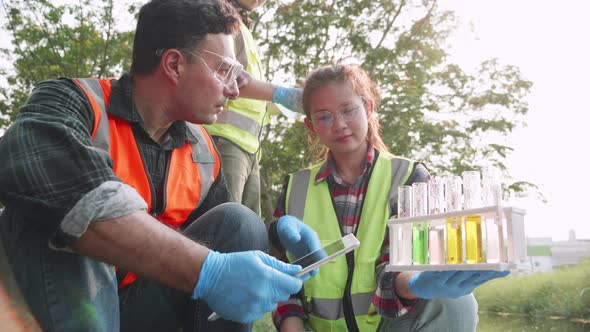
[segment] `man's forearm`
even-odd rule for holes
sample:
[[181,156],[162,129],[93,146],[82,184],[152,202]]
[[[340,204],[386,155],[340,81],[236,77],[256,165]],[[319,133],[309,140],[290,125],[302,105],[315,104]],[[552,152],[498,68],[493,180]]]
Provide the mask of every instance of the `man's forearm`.
[[273,92],[276,86],[267,82],[252,78],[252,80],[246,85],[240,89],[240,97],[268,101],[272,101],[273,96]]
[[208,253],[208,249],[162,224],[143,211],[139,211],[119,218],[104,221],[92,222],[86,231],[71,247],[79,253],[114,265],[148,278],[188,292],[192,292],[198,280],[201,267]]

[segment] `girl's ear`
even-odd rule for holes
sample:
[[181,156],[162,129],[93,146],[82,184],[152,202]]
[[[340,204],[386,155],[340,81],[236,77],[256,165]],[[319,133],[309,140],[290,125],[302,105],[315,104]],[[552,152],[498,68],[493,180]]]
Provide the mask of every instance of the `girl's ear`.
[[310,120],[306,117],[304,120],[304,122],[307,127],[312,133],[316,134],[316,133]]
[[374,111],[374,107],[375,105],[373,101],[374,100],[368,100],[364,101],[364,105],[366,113],[368,119],[370,118]]

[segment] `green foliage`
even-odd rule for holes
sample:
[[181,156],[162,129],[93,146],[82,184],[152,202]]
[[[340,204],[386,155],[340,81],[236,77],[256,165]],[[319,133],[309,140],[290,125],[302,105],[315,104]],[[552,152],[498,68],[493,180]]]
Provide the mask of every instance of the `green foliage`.
[[96,3],[89,0],[82,0],[74,4],[58,5],[48,0],[10,0],[2,2],[7,20],[3,27],[11,36],[11,47],[0,49],[0,54],[11,62],[13,68],[2,68],[2,73],[9,85],[0,87],[0,129],[13,121],[20,106],[24,104],[33,85],[42,80],[60,77],[109,77],[121,75],[122,69],[129,67],[131,55],[132,32],[118,32],[115,27],[113,0]]
[[585,261],[575,266],[561,269],[548,273],[537,273],[532,275],[519,277],[509,277],[492,281],[483,285],[476,289],[475,295],[479,303],[479,309],[483,311],[503,312],[516,313],[539,317],[556,316],[575,318],[590,319],[590,261]]
[[[262,50],[268,78],[296,77],[299,85],[309,71],[323,64],[340,63],[358,63],[366,70],[382,89],[383,101],[378,111],[383,129],[384,142],[398,155],[419,159],[427,163],[434,174],[458,173],[492,164],[504,170],[506,178],[511,178],[505,166],[506,157],[513,149],[504,142],[508,134],[521,125],[528,110],[526,99],[532,84],[521,76],[520,71],[515,66],[502,66],[497,59],[485,60],[475,74],[469,74],[448,59],[446,40],[456,27],[454,13],[437,9],[436,2],[403,0],[357,1],[339,0],[323,1],[307,0],[269,1],[258,17],[255,32]],[[271,131],[263,145],[262,174],[274,184],[287,173],[301,167],[300,156],[305,155],[307,133],[304,126],[296,126],[291,130],[285,130],[292,124],[281,118]],[[537,188],[531,183],[521,181],[507,189],[517,193]],[[268,196],[276,197],[276,188],[266,187],[263,191]],[[303,164],[308,165],[312,158],[308,155]],[[270,210],[263,212],[268,218]]]
[[477,327],[478,332],[516,331],[521,332],[555,331],[564,332],[571,332],[588,331],[590,327],[589,323],[575,319],[570,319],[556,318],[556,316],[548,317],[532,317],[524,315],[512,314],[506,315],[487,312],[479,312],[479,321]]

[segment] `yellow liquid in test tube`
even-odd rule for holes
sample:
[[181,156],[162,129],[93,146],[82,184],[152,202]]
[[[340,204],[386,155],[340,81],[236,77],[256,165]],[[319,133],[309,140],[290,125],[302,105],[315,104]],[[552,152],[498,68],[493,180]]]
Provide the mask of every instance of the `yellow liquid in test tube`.
[[466,226],[465,224],[466,232],[466,259],[467,263],[483,263],[482,246],[482,237],[481,220],[481,216],[477,215],[471,215],[466,217]]
[[447,218],[447,264],[457,264],[462,263],[462,233],[461,218],[454,217],[452,218]]

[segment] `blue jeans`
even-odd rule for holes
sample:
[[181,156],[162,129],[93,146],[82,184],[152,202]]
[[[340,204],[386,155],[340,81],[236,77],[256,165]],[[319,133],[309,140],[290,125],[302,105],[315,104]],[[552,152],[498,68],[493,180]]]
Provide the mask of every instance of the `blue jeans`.
[[[250,326],[219,320],[209,325],[206,320],[211,311],[204,303],[192,301],[189,294],[141,278],[121,292],[119,300],[114,266],[72,253],[49,249],[47,236],[24,228],[24,223],[8,222],[4,218],[11,218],[8,211],[4,211],[0,225],[0,234],[16,280],[30,308],[43,330],[47,332],[96,331],[114,332],[119,331],[177,331],[182,328],[186,331],[248,331]],[[215,250],[223,252],[240,251],[253,249],[267,251],[268,239],[263,222],[255,213],[243,206],[233,203],[226,203],[210,210],[182,232],[187,236]]]
[[[120,292],[121,331],[178,331],[182,328],[182,332],[199,331],[250,331],[252,324],[240,324],[221,319],[208,323],[207,318],[212,312],[205,302],[191,300],[188,294],[140,277],[138,280]],[[226,203],[209,211],[188,227],[182,233],[195,241],[203,244],[209,248],[221,252],[234,252],[250,250],[268,251],[268,237],[264,223],[255,213],[242,205],[234,203]],[[230,291],[227,296],[232,296]]]
[[382,318],[381,323],[378,329],[379,332],[404,332],[409,331],[432,332],[475,332],[478,321],[478,307],[477,302],[472,294],[454,299],[442,299],[424,300],[420,301],[414,309],[396,319],[388,319]]

